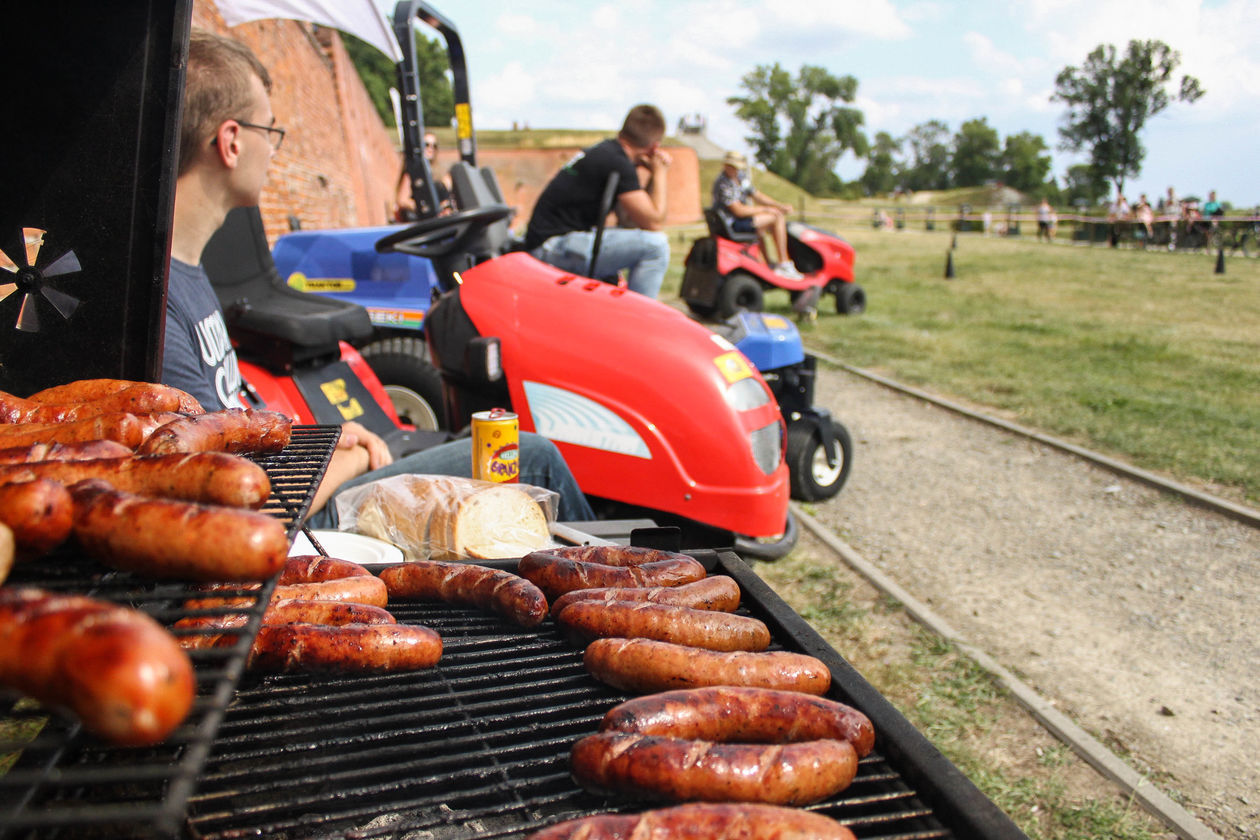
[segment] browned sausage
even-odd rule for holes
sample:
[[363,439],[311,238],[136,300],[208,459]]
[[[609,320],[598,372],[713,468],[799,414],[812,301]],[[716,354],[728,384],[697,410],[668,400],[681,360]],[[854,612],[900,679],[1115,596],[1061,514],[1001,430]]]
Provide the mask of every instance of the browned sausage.
[[584,656],[584,663],[588,671],[599,680],[627,692],[644,694],[669,690],[721,685],[762,687],[820,695],[830,688],[830,672],[824,663],[814,657],[785,651],[736,652],[720,652],[648,639],[600,638],[587,645]]
[[308,583],[277,585],[274,592],[274,598],[278,600],[289,599],[367,604],[384,608],[388,602],[388,594],[386,585],[382,580],[370,574],[366,577],[348,577]]
[[570,750],[572,776],[584,787],[596,793],[623,793],[637,796],[678,801],[759,802],[781,805],[804,805],[819,801],[846,789],[856,775],[858,757],[848,740],[823,740],[780,744],[720,743],[620,732],[602,732],[579,739]]
[[709,610],[732,612],[738,608],[740,601],[740,591],[737,583],[729,576],[717,575],[681,585],[666,587],[607,587],[569,591],[557,599],[551,606],[553,616],[557,615],[568,605],[578,600],[613,601],[646,601]]
[[[396,624],[396,619],[384,608],[365,604],[310,601],[287,599],[272,602],[267,606],[262,619],[262,625],[301,624],[315,624],[327,626]],[[180,619],[173,626],[174,630],[203,631],[199,634],[179,637],[180,646],[190,649],[196,649],[222,646],[226,643],[219,639],[220,634],[211,634],[205,631],[222,631],[244,627],[250,617],[245,611],[205,616],[191,616]]]
[[277,574],[285,562],[289,542],[286,528],[279,519],[257,512],[218,506],[142,497],[113,490],[101,481],[75,483],[70,489],[76,505],[74,535],[90,554],[115,567],[153,577],[205,581],[264,581]]
[[[247,667],[268,672],[322,670],[361,672],[383,672],[425,669],[436,665],[442,654],[441,637],[430,628],[418,625],[386,624],[351,624],[334,627],[314,624],[281,624],[262,626],[252,647]],[[221,636],[218,645],[230,646],[236,643],[236,635],[228,633]]]
[[117,442],[106,440],[93,440],[76,443],[41,443],[0,449],[0,464],[19,464],[32,462],[62,460],[66,461],[132,457],[133,453],[131,449]]
[[[693,558],[684,555],[645,549],[619,549],[602,546],[598,547],[579,547],[585,554],[563,549],[533,552],[522,558],[518,565],[518,573],[538,586],[551,601],[572,590],[605,587],[636,587],[675,586],[703,579],[706,574],[703,566]],[[600,556],[616,562],[590,562],[572,558],[581,556]],[[594,549],[611,549],[599,555],[589,553]]]
[[391,597],[441,601],[453,604],[464,604],[496,612],[525,627],[535,627],[547,616],[547,601],[542,591],[529,581],[509,572],[476,565],[433,561],[416,561],[382,569],[379,576],[385,583]]
[[281,451],[290,441],[292,421],[284,415],[277,412],[249,409],[228,409],[180,419],[154,430],[137,450],[137,454],[171,454],[204,451],[214,451],[238,453],[267,453]]
[[319,555],[301,555],[288,558],[278,578],[278,584],[315,583],[355,577],[374,577],[370,571],[361,565],[347,560]]
[[730,651],[736,650],[761,651],[770,645],[770,634],[765,624],[757,619],[728,613],[646,602],[624,602],[578,601],[565,608],[555,620],[583,639],[605,637],[646,638],[713,650]]
[[565,821],[529,835],[525,840],[857,840],[848,828],[821,814],[794,808],[752,803],[688,803],[629,815],[599,815]]
[[141,388],[176,396],[178,407],[171,410],[186,414],[200,414],[204,410],[200,404],[191,394],[168,385],[117,379],[85,379],[51,387],[32,394],[28,399],[36,403],[72,405],[78,403],[91,402],[114,397],[119,394],[134,389],[137,394]]
[[0,484],[0,521],[10,528],[17,546],[23,556],[41,556],[61,544],[69,536],[74,517],[74,506],[69,492],[61,484],[45,479],[35,479],[27,481]]
[[178,411],[182,403],[179,391],[164,386],[141,383],[91,401],[66,403],[50,403],[20,398],[0,391],[0,422],[11,423],[46,423],[78,421],[108,413],[121,412],[136,414]]
[[117,442],[133,450],[144,440],[144,431],[140,420],[133,413],[115,412],[78,421],[59,423],[24,423],[10,424],[0,423],[0,449],[43,443],[73,443],[100,440],[109,440]]
[[266,502],[272,489],[265,469],[244,457],[219,452],[199,452],[190,454],[69,461],[50,461],[0,466],[0,484],[37,478],[46,478],[68,486],[80,481],[101,479],[120,492],[238,507],[259,508]]
[[186,718],[195,694],[195,679],[189,658],[164,628],[144,613],[81,596],[59,595],[28,588],[0,589],[0,681],[47,704],[67,706],[78,715],[86,729],[118,745],[139,746],[160,742]]
[[601,731],[617,731],[691,739],[775,743],[821,739],[841,739],[852,743],[860,757],[867,755],[873,747],[875,735],[870,720],[858,710],[833,700],[792,691],[722,686],[664,692],[628,700],[609,710],[601,723]]

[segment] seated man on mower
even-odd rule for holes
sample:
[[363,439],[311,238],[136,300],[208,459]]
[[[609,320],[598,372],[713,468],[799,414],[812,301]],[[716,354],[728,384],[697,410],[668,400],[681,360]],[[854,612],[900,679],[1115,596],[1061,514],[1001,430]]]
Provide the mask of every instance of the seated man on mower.
[[[536,258],[567,272],[587,274],[605,190],[610,175],[616,172],[615,206],[635,227],[606,229],[593,273],[599,279],[627,270],[629,289],[655,299],[659,293],[670,259],[668,239],[662,228],[666,216],[667,172],[672,157],[658,146],[665,134],[665,118],[654,105],[638,105],[630,110],[616,138],[605,140],[578,153],[550,181],[536,202],[525,236],[524,247]],[[646,190],[641,184],[636,166],[645,166],[651,173]]]
[[[802,277],[788,257],[786,218],[794,209],[789,205],[778,202],[754,188],[747,174],[747,161],[744,155],[730,150],[724,158],[722,171],[715,181],[712,190],[712,207],[723,215],[735,232],[757,232],[759,236],[771,233],[779,260],[777,264],[770,264],[774,272],[787,279],[798,279]],[[768,265],[770,258],[763,248]]]
[[[204,247],[234,207],[258,205],[270,162],[285,133],[276,123],[269,100],[270,76],[247,46],[224,36],[193,30],[188,54],[169,272],[162,381],[193,394],[208,411],[244,407],[240,398],[243,383],[219,300],[201,264]],[[335,505],[327,504],[339,491],[370,481],[404,473],[471,476],[471,441],[464,439],[426,449],[395,461],[383,440],[360,424],[347,421],[312,504],[310,525],[336,527]],[[520,433],[520,481],[559,492],[558,518],[582,522],[595,517],[558,450],[550,441],[535,434]]]

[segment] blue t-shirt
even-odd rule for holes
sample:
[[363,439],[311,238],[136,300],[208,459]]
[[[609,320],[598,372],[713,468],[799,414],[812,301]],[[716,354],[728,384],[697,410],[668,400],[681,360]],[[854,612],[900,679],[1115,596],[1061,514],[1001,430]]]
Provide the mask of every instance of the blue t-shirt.
[[186,391],[196,397],[208,411],[246,407],[241,398],[243,384],[235,351],[230,342],[220,303],[203,269],[172,259],[169,268],[162,375],[162,382]]

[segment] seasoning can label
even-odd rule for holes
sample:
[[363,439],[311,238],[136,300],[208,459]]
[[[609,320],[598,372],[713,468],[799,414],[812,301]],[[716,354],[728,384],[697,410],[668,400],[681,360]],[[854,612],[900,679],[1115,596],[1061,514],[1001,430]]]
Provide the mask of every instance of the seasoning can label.
[[519,427],[517,414],[500,408],[472,414],[471,438],[472,442],[472,478],[501,483],[519,481]]

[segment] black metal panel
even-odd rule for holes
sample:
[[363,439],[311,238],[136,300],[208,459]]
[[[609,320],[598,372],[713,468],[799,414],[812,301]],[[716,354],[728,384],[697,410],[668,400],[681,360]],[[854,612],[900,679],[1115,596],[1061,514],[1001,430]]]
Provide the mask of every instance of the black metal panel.
[[[79,1],[68,3],[5,3],[0,39],[0,109],[6,128],[0,135],[0,248],[19,271],[0,270],[0,318],[0,389],[22,394],[65,381],[67,376],[153,379],[158,373],[173,200],[177,131],[192,0],[108,3]],[[22,229],[45,231],[34,265],[27,261]]]

